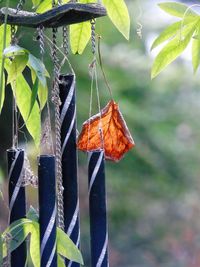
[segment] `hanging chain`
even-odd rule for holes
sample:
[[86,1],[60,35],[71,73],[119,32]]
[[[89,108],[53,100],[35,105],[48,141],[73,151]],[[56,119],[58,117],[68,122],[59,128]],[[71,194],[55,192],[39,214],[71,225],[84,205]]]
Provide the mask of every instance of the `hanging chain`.
[[56,171],[57,181],[58,197],[57,201],[58,209],[58,226],[62,229],[64,230],[64,210],[63,195],[63,191],[64,189],[62,183],[62,164],[61,143],[61,130],[60,111],[60,107],[61,103],[59,95],[59,81],[60,69],[59,60],[57,56],[57,37],[56,39],[57,32],[57,28],[53,28],[53,42],[52,55],[54,66],[54,78],[52,94],[52,101],[55,107],[55,122],[56,154]]
[[38,27],[37,30],[38,35],[37,39],[39,42],[40,50],[41,60],[43,63],[43,59],[45,51],[44,35],[44,28],[42,25]]
[[[63,195],[63,191],[64,189],[62,183],[62,164],[61,143],[61,130],[60,111],[60,107],[61,103],[59,95],[59,77],[60,71],[59,60],[57,56],[57,28],[53,28],[53,38],[52,57],[54,65],[54,77],[52,93],[52,101],[55,107],[55,119],[56,151],[56,169],[57,185],[58,195],[57,199],[58,211],[58,226],[62,229],[64,230],[64,210]],[[56,1],[52,0],[52,7],[56,7]],[[60,0],[58,2],[60,5]]]
[[69,26],[64,26],[63,29],[63,47],[64,53],[67,57],[69,53]]
[[17,13],[22,10],[25,3],[25,0],[20,0],[17,6]]
[[96,56],[96,36],[95,25],[96,23],[94,19],[92,19],[91,22],[91,38],[92,48],[92,52],[94,56],[95,58]]
[[17,43],[16,36],[16,29],[15,25],[11,25],[11,45],[15,45]]

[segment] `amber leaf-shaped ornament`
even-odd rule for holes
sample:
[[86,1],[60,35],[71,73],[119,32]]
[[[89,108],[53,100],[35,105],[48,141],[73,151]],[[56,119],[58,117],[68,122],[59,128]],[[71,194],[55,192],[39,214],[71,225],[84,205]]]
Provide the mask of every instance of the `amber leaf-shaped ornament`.
[[119,105],[112,100],[102,109],[100,114],[97,114],[87,120],[83,125],[82,130],[78,139],[78,149],[86,152],[98,150],[103,148],[105,152],[105,158],[114,161],[119,161],[124,155],[128,151],[135,146],[134,141],[129,131],[125,121],[119,109]]

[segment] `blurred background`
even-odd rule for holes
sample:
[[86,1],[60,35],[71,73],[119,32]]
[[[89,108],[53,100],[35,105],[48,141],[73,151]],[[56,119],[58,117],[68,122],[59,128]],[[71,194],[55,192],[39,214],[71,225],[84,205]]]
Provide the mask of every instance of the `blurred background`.
[[[130,11],[132,27],[130,41],[126,41],[117,31],[107,19],[98,19],[97,31],[102,37],[102,55],[106,74],[113,92],[114,100],[118,103],[137,146],[132,150],[118,163],[107,162],[106,166],[110,247],[110,267],[200,267],[200,262],[200,158],[200,89],[199,71],[194,77],[190,60],[190,48],[157,78],[151,82],[150,76],[151,64],[158,50],[150,52],[150,46],[153,40],[162,30],[166,25],[175,20],[158,8],[157,4],[162,1],[144,0],[140,1],[126,0]],[[11,94],[9,86],[6,92],[6,102],[0,120],[0,182],[4,197],[0,202],[0,227],[2,231],[6,226],[8,214],[7,203],[6,149],[11,146]],[[82,56],[69,56],[77,76],[77,92],[78,126],[79,132],[83,122],[88,118],[89,110],[90,79],[88,72],[88,66],[92,60],[91,50],[90,46]],[[86,267],[90,266],[88,203],[87,192],[87,160],[85,154],[79,152],[79,178],[80,182],[82,249]],[[33,41],[36,34],[30,31],[21,30],[19,34],[19,43],[31,51],[34,55],[39,56],[39,49],[37,43]],[[36,152],[25,130],[27,140],[24,144],[23,135],[21,146],[25,147],[33,166],[36,166]],[[109,100],[109,94],[99,69],[98,74],[102,108]],[[28,202],[37,208],[37,190],[28,187],[29,195]],[[52,65],[48,54],[51,52],[47,49],[45,60],[48,70],[51,71]],[[142,24],[142,36],[138,36],[137,31]],[[199,3],[199,1],[181,1],[190,4]],[[93,113],[97,112],[97,106],[94,105]],[[11,5],[15,6],[17,1],[13,0]],[[1,1],[2,7],[5,1]]]

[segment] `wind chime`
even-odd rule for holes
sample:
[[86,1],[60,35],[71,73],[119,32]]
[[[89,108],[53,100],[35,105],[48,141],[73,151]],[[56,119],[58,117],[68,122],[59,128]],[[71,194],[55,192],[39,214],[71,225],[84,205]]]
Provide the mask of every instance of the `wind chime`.
[[[30,165],[23,149],[18,147],[18,128],[17,107],[14,94],[13,101],[13,146],[8,151],[9,200],[10,212],[10,223],[26,216],[26,204],[25,185],[30,184],[39,188],[39,212],[40,234],[41,267],[57,267],[56,238],[56,225],[66,232],[78,248],[80,247],[79,207],[77,165],[77,148],[88,153],[88,175],[91,251],[91,267],[109,267],[108,252],[108,238],[106,204],[105,167],[105,159],[119,161],[125,153],[135,145],[117,104],[114,101],[110,90],[111,101],[101,110],[97,74],[95,18],[107,15],[105,8],[99,4],[82,4],[71,1],[67,4],[62,4],[62,1],[52,1],[52,9],[42,14],[22,11],[25,0],[20,0],[17,9],[4,8],[0,9],[0,22],[4,22],[7,15],[7,23],[11,25],[11,44],[15,44],[16,40],[15,26],[21,26],[37,28],[38,38],[42,61],[44,56],[44,28],[52,28],[52,57],[54,68],[54,76],[52,90],[52,101],[54,105],[55,129],[55,154],[52,141],[50,141],[50,153],[38,157],[38,181],[30,169]],[[63,63],[59,62],[57,54],[57,28],[63,26],[63,47],[66,58],[69,52],[68,35],[68,25],[85,21],[91,20],[91,33],[93,60],[90,65],[91,87],[89,119],[83,125],[82,131],[77,140],[76,114],[76,78],[74,73],[61,75],[61,67]],[[11,255],[11,267],[21,267],[26,265],[26,244],[24,241]],[[92,116],[94,89],[96,90],[98,114]],[[47,115],[45,131],[51,129],[49,105],[47,102]],[[79,267],[78,263],[66,260],[66,266]],[[52,137],[43,136],[45,140]]]

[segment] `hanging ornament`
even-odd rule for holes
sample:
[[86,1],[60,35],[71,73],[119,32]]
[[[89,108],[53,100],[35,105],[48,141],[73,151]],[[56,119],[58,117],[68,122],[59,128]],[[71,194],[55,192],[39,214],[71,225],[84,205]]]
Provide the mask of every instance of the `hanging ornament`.
[[119,161],[123,156],[123,155],[136,145],[129,131],[125,121],[120,111],[117,103],[112,100],[101,110],[99,114],[95,115],[84,122],[82,130],[80,135],[78,139],[78,148],[83,151],[94,151],[99,149],[104,148],[105,152],[105,158],[114,161]]

